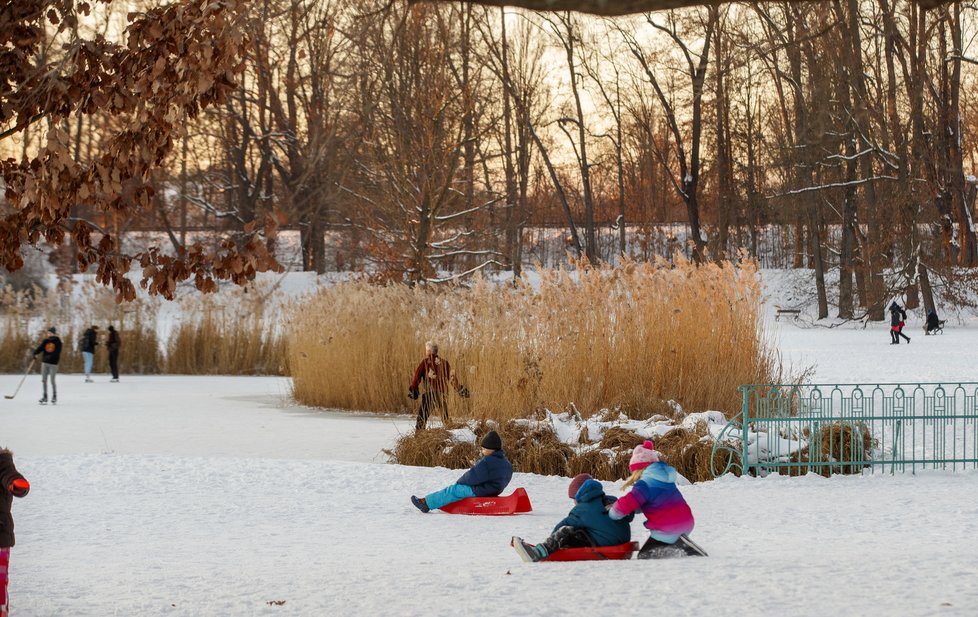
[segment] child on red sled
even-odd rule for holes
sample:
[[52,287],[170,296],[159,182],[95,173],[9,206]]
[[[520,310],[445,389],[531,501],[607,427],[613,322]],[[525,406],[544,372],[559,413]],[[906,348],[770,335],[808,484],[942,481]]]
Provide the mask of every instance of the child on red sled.
[[613,546],[630,542],[630,524],[634,514],[629,514],[616,520],[608,517],[608,510],[618,498],[605,495],[602,485],[587,473],[578,474],[571,482],[568,491],[568,496],[575,501],[575,505],[567,516],[557,523],[549,537],[537,545],[532,545],[515,536],[511,539],[511,544],[524,561],[541,561],[557,550],[565,548]]
[[431,510],[440,508],[451,503],[470,497],[498,496],[510,482],[513,474],[512,466],[503,452],[501,439],[496,431],[490,431],[481,442],[483,457],[452,485],[421,498],[411,496],[411,503],[422,512],[427,513]]
[[702,550],[688,539],[687,534],[694,528],[694,520],[691,510],[676,486],[677,471],[673,467],[659,460],[659,455],[650,440],[634,448],[629,467],[633,474],[623,484],[623,489],[631,487],[631,491],[613,504],[609,512],[609,518],[618,520],[632,515],[636,509],[641,509],[646,518],[645,527],[649,529],[650,536],[637,555],[639,559],[650,559],[687,555],[706,555]]

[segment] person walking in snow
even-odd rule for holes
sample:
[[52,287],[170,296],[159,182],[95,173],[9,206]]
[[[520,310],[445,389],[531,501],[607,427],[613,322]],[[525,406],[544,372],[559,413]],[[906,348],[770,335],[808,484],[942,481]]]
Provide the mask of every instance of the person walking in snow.
[[421,498],[411,496],[412,504],[424,514],[465,498],[477,496],[481,497],[498,496],[506,487],[512,478],[513,470],[503,451],[501,439],[497,431],[491,431],[481,440],[482,458],[476,463],[452,485]]
[[675,484],[678,475],[675,469],[662,461],[652,442],[648,440],[634,448],[629,467],[632,473],[623,485],[622,490],[631,487],[630,491],[611,506],[608,514],[611,519],[620,520],[637,510],[641,509],[646,518],[645,526],[651,535],[639,552],[638,559],[653,559],[678,555],[700,555],[705,554],[694,549],[692,543],[687,543],[685,537],[694,528],[694,520],[691,510]]
[[[449,422],[447,399],[447,387],[449,382],[459,395],[466,399],[469,395],[468,390],[460,384],[448,361],[438,356],[438,345],[431,341],[425,343],[425,356],[417,366],[411,383],[409,387],[409,397],[414,400],[418,399],[420,394],[421,401],[418,411],[416,423],[416,431],[426,428],[429,416],[435,408],[440,412],[443,425],[447,426]],[[422,395],[418,392],[422,381],[425,385],[425,391]]]
[[904,337],[908,344],[910,342],[910,338],[902,332],[907,316],[905,310],[898,304],[892,300],[889,310],[891,314],[891,344],[899,344],[899,338]]
[[933,308],[928,310],[924,329],[927,336],[934,332],[938,331],[942,329],[941,321]]
[[106,344],[108,352],[108,360],[112,377],[111,382],[118,382],[119,378],[118,359],[121,342],[119,334],[115,329],[113,325],[108,325],[108,338]]
[[511,544],[524,561],[539,561],[547,558],[551,553],[564,548],[613,546],[629,542],[631,538],[630,524],[635,514],[631,513],[617,520],[609,517],[608,511],[618,498],[605,495],[602,484],[585,472],[574,477],[568,487],[568,495],[575,503],[569,514],[555,526],[550,536],[537,545],[530,545],[518,537],[512,537]]
[[11,512],[13,497],[22,498],[28,494],[30,487],[29,482],[19,473],[14,465],[12,452],[3,447],[0,451],[0,617],[8,617],[9,613],[8,583],[9,561],[11,549],[15,545],[14,524]]
[[42,354],[41,376],[42,374],[43,394],[39,402],[45,405],[48,401],[47,386],[49,376],[51,381],[52,395],[51,402],[56,404],[57,400],[56,377],[62,349],[62,341],[57,335],[56,328],[52,326],[47,329],[48,335],[34,351],[32,355],[35,357],[39,354]]
[[80,349],[82,353],[84,364],[85,382],[93,382],[91,376],[93,365],[95,349],[98,344],[97,337],[98,326],[93,325],[83,333],[80,343]]

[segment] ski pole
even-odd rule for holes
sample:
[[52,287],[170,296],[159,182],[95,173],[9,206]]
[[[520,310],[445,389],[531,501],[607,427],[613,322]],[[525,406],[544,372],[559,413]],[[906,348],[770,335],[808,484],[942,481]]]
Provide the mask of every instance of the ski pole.
[[27,369],[24,374],[17,387],[13,393],[9,395],[5,395],[5,398],[9,400],[14,398],[25,381],[27,376],[31,371],[36,361],[36,356],[34,356],[29,364]]

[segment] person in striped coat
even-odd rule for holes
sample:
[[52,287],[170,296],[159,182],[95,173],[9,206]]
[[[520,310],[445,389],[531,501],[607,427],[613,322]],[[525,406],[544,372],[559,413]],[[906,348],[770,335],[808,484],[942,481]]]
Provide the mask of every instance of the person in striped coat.
[[650,537],[640,551],[638,558],[656,558],[671,555],[674,551],[664,549],[680,548],[685,554],[693,554],[680,539],[693,530],[694,518],[690,508],[675,484],[678,473],[673,467],[659,460],[659,454],[650,440],[634,448],[629,467],[632,474],[623,485],[623,490],[631,487],[630,491],[613,504],[608,514],[611,519],[619,520],[640,509],[646,518],[645,526],[649,531]]

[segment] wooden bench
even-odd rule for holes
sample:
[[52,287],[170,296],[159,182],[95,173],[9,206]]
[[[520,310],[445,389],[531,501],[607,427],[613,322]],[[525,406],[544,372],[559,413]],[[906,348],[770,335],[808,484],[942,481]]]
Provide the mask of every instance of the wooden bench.
[[801,309],[793,308],[788,308],[776,307],[776,311],[775,320],[778,321],[782,315],[790,315],[794,318],[797,318],[801,314]]

